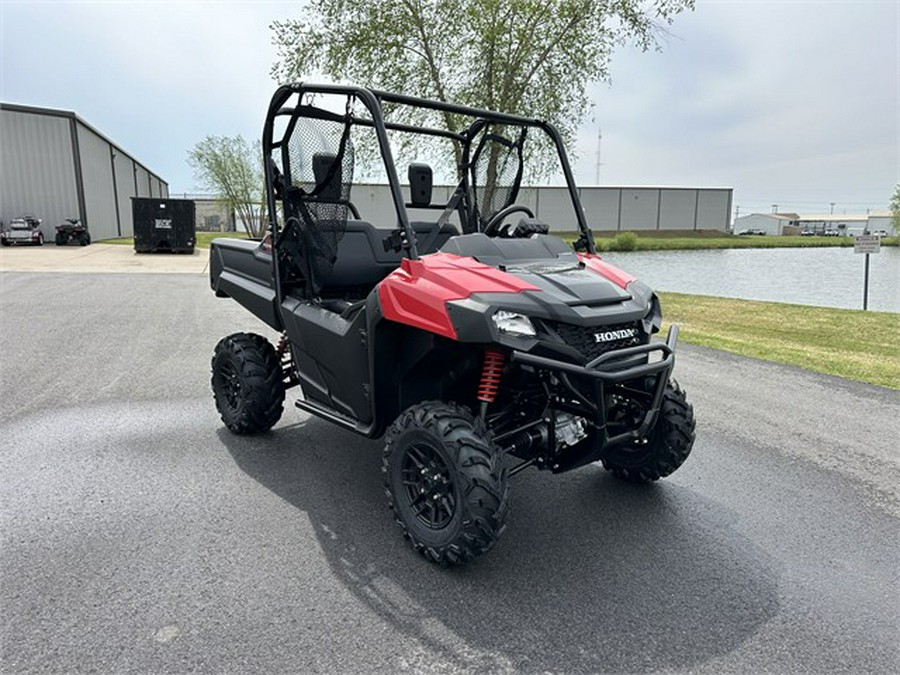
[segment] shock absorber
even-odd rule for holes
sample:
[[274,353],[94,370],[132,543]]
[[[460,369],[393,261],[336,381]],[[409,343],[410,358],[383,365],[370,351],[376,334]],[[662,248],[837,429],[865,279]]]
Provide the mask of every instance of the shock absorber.
[[505,361],[505,354],[497,349],[485,349],[484,359],[479,387],[478,388],[477,399],[481,402],[480,411],[481,417],[484,418],[488,404],[493,403],[497,395]]

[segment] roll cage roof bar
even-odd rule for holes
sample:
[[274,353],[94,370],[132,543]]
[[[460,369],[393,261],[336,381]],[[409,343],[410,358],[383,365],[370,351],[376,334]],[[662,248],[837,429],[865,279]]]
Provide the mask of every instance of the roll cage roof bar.
[[[275,191],[275,167],[270,160],[273,149],[282,147],[290,138],[301,108],[305,94],[330,94],[348,96],[348,110],[344,116],[322,110],[331,119],[350,119],[350,103],[353,98],[363,103],[371,119],[352,117],[352,124],[374,127],[397,216],[398,228],[405,233],[408,255],[412,259],[418,258],[415,234],[410,224],[387,132],[392,130],[452,139],[462,144],[465,156],[463,178],[464,187],[468,193],[468,152],[472,140],[487,124],[496,123],[514,126],[539,128],[549,136],[555,145],[581,234],[588,251],[596,254],[594,241],[586,220],[561,136],[554,126],[544,121],[516,115],[354,86],[304,83],[300,82],[280,86],[273,95],[266,117],[262,138],[262,146],[267,189],[267,203],[272,230],[273,241],[278,242],[277,205]],[[385,121],[382,103],[396,104],[475,118],[465,133],[458,133],[443,129],[415,126]],[[288,117],[288,124],[281,139],[274,139],[275,120],[280,117]],[[299,95],[297,107],[284,107],[293,95]]]

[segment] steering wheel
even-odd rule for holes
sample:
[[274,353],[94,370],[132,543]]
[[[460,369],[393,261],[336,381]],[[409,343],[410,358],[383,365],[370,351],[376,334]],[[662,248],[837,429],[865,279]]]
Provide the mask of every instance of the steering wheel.
[[526,205],[512,204],[502,209],[489,219],[483,229],[483,233],[488,236],[493,236],[497,234],[499,227],[508,216],[516,212],[524,212],[531,218],[535,218],[533,213]]

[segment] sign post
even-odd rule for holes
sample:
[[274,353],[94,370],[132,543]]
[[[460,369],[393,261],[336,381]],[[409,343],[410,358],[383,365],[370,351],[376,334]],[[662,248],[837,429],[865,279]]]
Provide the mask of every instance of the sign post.
[[879,235],[861,235],[855,237],[854,244],[854,252],[865,254],[864,286],[863,297],[863,310],[867,310],[868,298],[869,267],[870,263],[869,257],[872,253],[876,254],[880,252],[880,245],[881,241]]

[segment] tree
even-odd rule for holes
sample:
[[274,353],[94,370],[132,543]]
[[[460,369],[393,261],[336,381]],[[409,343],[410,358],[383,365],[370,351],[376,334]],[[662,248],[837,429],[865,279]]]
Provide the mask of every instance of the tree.
[[261,149],[259,141],[251,144],[240,135],[236,137],[209,136],[195,145],[189,154],[188,162],[193,168],[195,177],[204,187],[217,193],[221,203],[241,221],[249,237],[259,239],[267,224],[264,178]]
[[900,183],[898,183],[892,196],[890,204],[891,217],[892,227],[895,235],[900,235]]
[[[589,83],[608,80],[610,58],[615,47],[632,41],[644,50],[659,46],[658,33],[682,11],[693,8],[694,0],[401,0],[386,2],[382,0],[311,0],[300,19],[273,22],[271,27],[279,58],[271,72],[280,81],[300,80],[314,72],[321,72],[337,81],[349,81],[367,86],[540,118],[555,124],[569,149],[578,124],[593,105],[585,92]],[[461,119],[445,112],[441,121],[448,130],[460,131]],[[406,118],[414,125],[425,120]]]

